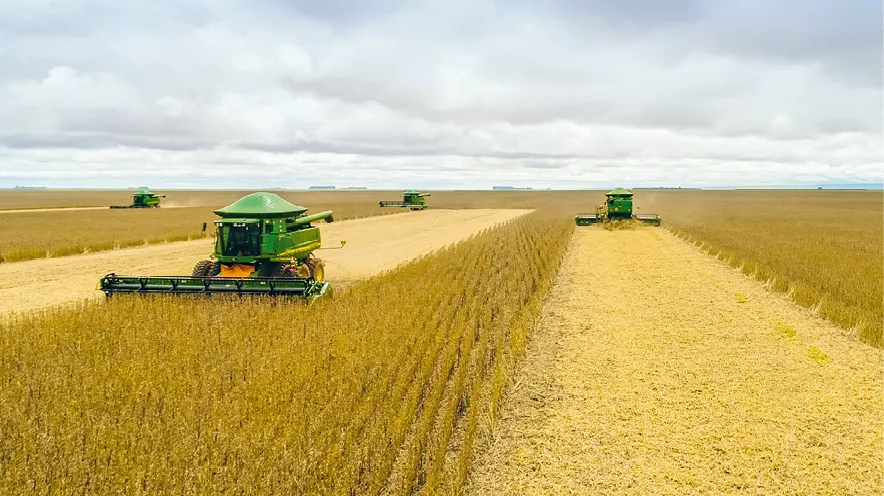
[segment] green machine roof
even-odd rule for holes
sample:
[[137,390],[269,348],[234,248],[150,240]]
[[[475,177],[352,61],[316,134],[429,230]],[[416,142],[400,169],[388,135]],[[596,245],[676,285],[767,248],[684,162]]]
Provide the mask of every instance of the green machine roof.
[[615,188],[605,194],[607,195],[605,196],[631,196],[634,194],[633,193],[623,188]]
[[406,194],[416,194],[419,192],[413,189],[409,189],[404,192]]
[[150,189],[146,187],[143,187],[139,189],[136,194],[147,195],[153,194],[150,190]]
[[251,224],[260,223],[262,220],[255,218],[242,218],[230,217],[226,217],[221,219],[216,219],[214,222],[217,224],[242,223],[247,224]]
[[273,217],[292,217],[300,215],[307,211],[307,208],[290,203],[276,194],[265,192],[257,192],[248,195],[229,205],[213,212],[222,217],[264,218]]

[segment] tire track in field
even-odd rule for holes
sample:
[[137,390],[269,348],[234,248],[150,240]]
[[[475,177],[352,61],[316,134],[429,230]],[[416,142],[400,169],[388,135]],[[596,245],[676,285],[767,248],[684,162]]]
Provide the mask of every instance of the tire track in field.
[[[353,280],[369,276],[394,267],[400,263],[412,259],[466,238],[483,230],[526,213],[531,210],[474,209],[468,210],[451,210],[433,209],[419,212],[411,212],[327,223],[318,222],[324,247],[315,254],[326,262],[325,277],[338,288]],[[55,258],[34,260],[0,265],[0,314],[13,311],[24,311],[86,299],[102,298],[103,294],[95,288],[101,277],[112,272],[122,275],[190,275],[194,265],[200,260],[207,259],[212,250],[212,240],[201,239]],[[347,242],[343,248],[339,248],[342,240]]]
[[608,231],[595,227],[579,228],[512,387],[504,397],[500,421],[489,444],[477,455],[468,494],[882,494],[882,352],[850,338],[841,330],[753,280],[660,229],[644,228],[628,231]]

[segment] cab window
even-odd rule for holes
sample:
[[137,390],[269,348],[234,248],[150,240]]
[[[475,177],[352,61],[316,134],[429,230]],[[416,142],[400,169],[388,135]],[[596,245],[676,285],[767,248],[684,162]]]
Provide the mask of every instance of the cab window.
[[260,239],[261,233],[259,224],[221,224],[218,229],[218,236],[221,246],[221,254],[225,256],[256,256],[260,255]]

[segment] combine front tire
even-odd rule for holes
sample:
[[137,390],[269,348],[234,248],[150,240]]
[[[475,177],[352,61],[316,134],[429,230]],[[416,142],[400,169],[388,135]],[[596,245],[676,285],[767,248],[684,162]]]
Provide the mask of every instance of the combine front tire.
[[211,270],[214,264],[210,261],[204,260],[197,263],[194,268],[192,274],[193,277],[205,277],[209,275],[210,268]]
[[209,264],[206,275],[209,277],[216,277],[220,275],[221,271],[221,263],[216,261]]

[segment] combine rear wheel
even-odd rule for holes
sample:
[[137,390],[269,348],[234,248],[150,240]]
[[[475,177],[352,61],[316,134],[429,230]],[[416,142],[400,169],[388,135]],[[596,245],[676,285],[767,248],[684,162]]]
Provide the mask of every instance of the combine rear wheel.
[[308,258],[305,262],[305,264],[309,269],[311,276],[317,281],[324,281],[324,263],[321,259],[315,258]]
[[298,266],[291,269],[296,277],[307,278],[312,278],[317,281],[322,281],[324,278],[324,265],[323,261],[317,258],[310,257],[306,259]]

